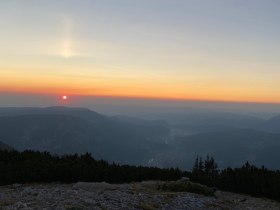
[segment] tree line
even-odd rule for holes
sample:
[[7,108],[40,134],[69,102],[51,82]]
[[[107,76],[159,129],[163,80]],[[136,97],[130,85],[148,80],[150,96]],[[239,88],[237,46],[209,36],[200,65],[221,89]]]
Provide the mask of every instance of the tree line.
[[218,170],[218,166],[213,157],[207,156],[204,161],[203,158],[199,157],[196,158],[192,171],[190,175],[191,180],[208,186],[215,187],[225,191],[229,191],[239,193],[243,193],[248,194],[259,197],[265,197],[280,201],[280,170],[270,170],[263,166],[261,167],[257,167],[247,161],[244,165],[238,168],[233,168],[229,167],[222,170]]
[[274,199],[280,201],[280,170],[270,170],[264,167],[257,167],[247,162],[242,167],[236,168],[228,167],[220,171],[216,162],[213,157],[206,156],[205,161],[202,157],[197,157],[191,172],[179,170],[178,168],[169,168],[163,169],[155,167],[134,166],[128,165],[121,165],[114,163],[110,164],[103,160],[95,160],[90,153],[80,155],[76,154],[66,155],[60,156],[52,155],[48,152],[29,151],[29,150],[21,152],[15,151],[0,151],[0,185],[6,185],[16,183],[47,183],[51,182],[72,183],[81,181],[88,182],[100,182],[104,181],[110,183],[122,183],[137,182],[147,180],[160,180],[164,181],[171,180],[178,180],[182,177],[187,176],[193,181],[212,187],[216,187],[221,190],[249,194],[255,196],[261,196]]
[[0,151],[0,185],[4,185],[16,183],[56,182],[71,183],[80,181],[89,182],[100,182],[104,181],[110,183],[116,183],[133,182],[147,180],[177,180],[186,175],[186,172],[183,172],[177,168],[159,169],[161,168],[139,166],[121,165],[113,163],[111,164],[103,160],[95,160],[90,153],[79,155],[78,154],[58,156],[56,155],[52,155],[48,152],[29,151],[29,150],[21,152],[15,151]]

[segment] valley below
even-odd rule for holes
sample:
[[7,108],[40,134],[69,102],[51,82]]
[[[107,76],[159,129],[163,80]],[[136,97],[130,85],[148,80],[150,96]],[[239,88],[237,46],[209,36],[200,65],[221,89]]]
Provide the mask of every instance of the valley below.
[[279,161],[280,135],[280,114],[268,119],[262,119],[255,116],[223,112],[217,112],[201,110],[183,110],[179,115],[166,113],[158,116],[156,112],[145,119],[123,115],[110,116],[98,113],[85,108],[56,107],[38,108],[26,108],[0,108],[0,149],[14,149],[18,151],[30,150],[47,151],[51,153],[60,155],[69,154],[82,154],[88,152],[92,154],[94,158],[122,164],[152,166],[164,168],[169,167],[178,167],[183,170],[190,170],[196,157],[209,155],[216,158],[219,168],[238,167],[248,161],[259,167],[263,165],[271,169],[280,169]]

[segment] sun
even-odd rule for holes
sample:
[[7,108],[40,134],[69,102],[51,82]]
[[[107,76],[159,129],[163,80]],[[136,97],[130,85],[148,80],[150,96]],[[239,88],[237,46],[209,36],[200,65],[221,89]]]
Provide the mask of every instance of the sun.
[[65,95],[63,95],[62,98],[63,100],[67,100],[69,98]]

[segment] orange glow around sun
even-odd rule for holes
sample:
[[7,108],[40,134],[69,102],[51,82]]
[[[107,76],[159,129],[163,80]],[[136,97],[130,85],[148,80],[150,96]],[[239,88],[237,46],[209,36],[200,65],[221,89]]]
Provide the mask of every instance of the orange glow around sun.
[[59,96],[59,100],[64,103],[70,103],[70,99],[68,93],[72,95],[102,96],[107,97],[132,98],[148,98],[161,99],[184,100],[222,101],[245,102],[276,103],[280,103],[280,98],[276,88],[275,90],[264,86],[251,86],[248,84],[237,85],[218,83],[193,83],[179,80],[175,78],[167,80],[160,78],[155,79],[153,78],[138,78],[134,79],[108,78],[103,80],[99,79],[92,79],[91,77],[81,78],[69,78],[65,81],[65,77],[61,77],[49,75],[23,74],[17,73],[17,74],[6,71],[1,73],[0,92],[34,93],[41,94],[54,94]]

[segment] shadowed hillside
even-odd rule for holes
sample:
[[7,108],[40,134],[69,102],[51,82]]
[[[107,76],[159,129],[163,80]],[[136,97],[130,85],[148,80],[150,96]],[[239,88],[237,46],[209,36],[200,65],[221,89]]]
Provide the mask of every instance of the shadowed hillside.
[[0,143],[0,150],[12,150],[13,148],[8,145],[1,142]]
[[16,149],[21,151],[25,149],[30,149],[43,151],[47,151],[58,154],[92,152],[98,158],[102,158],[111,161],[139,164],[143,163],[150,159],[154,150],[163,150],[168,147],[163,143],[159,142],[158,140],[168,135],[169,129],[158,123],[151,121],[141,121],[133,123],[123,119],[114,117],[110,117],[93,112],[87,109],[75,108],[54,107],[45,109],[35,108],[14,108],[0,109],[0,137],[3,142],[12,146]]

